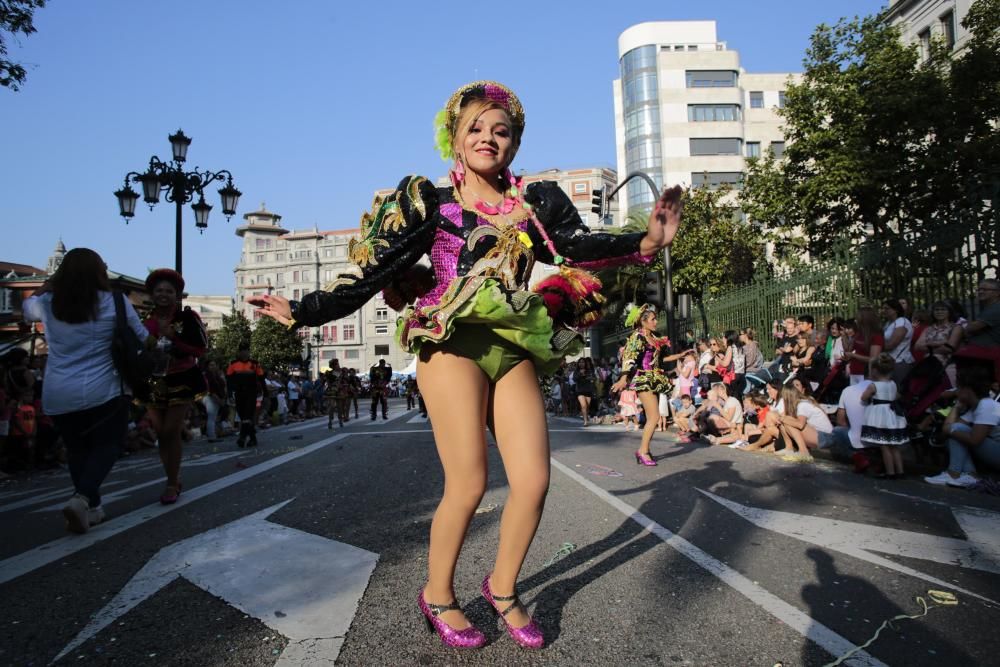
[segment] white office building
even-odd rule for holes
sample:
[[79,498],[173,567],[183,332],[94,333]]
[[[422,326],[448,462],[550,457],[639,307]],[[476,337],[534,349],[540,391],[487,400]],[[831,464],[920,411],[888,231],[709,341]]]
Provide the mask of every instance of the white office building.
[[935,38],[942,39],[947,47],[955,51],[960,51],[969,40],[970,33],[960,25],[975,0],[891,0],[884,16],[887,21],[899,27],[903,41],[920,45],[922,58],[926,59],[929,55],[931,41]]
[[[787,73],[747,73],[740,65],[739,54],[717,38],[716,21],[668,21],[643,23],[628,28],[619,37],[618,46],[621,77],[613,82],[618,173],[624,176],[636,170],[646,171],[661,189],[664,184],[717,186],[725,182],[739,189],[747,157],[759,156],[768,149],[780,156],[784,149],[784,138],[776,109],[783,106],[787,82],[799,75]],[[650,208],[654,198],[645,183],[635,180],[625,187],[625,211]]]

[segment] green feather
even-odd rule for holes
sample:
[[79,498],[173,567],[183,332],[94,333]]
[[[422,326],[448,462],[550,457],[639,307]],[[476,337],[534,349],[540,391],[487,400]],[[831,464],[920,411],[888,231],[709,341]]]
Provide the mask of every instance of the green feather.
[[447,110],[443,107],[435,116],[434,122],[435,130],[435,146],[444,161],[448,161],[454,158],[454,154],[452,146],[450,133],[448,125],[449,117]]

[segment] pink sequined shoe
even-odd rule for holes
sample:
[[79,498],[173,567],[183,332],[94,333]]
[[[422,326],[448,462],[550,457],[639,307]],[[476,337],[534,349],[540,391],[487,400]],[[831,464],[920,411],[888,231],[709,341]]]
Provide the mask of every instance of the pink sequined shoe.
[[657,463],[650,455],[637,452],[635,453],[636,463],[644,466],[657,466]]
[[[506,616],[510,611],[521,604],[516,593],[510,596],[494,596],[490,586],[490,574],[484,578],[482,585],[482,595],[490,604],[491,608],[502,620],[508,633],[514,641],[524,648],[533,649],[540,649],[544,644],[544,638],[540,628],[534,620],[530,620],[526,626],[519,628],[515,628],[508,623]],[[502,612],[496,602],[511,602]]]
[[446,605],[429,604],[425,599],[422,589],[418,597],[418,605],[425,618],[429,631],[437,633],[444,645],[455,648],[479,648],[485,645],[486,637],[479,629],[472,625],[467,628],[460,630],[453,628],[438,617],[446,611],[462,609],[456,602]]

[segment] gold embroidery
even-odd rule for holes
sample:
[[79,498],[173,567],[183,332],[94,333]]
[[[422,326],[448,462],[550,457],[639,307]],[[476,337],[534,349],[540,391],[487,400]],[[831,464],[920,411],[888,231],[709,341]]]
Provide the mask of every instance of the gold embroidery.
[[[474,250],[476,243],[485,236],[493,236],[497,239],[493,247],[488,250],[482,259],[478,260],[470,269],[469,275],[482,275],[497,278],[508,289],[524,289],[527,281],[520,279],[520,275],[529,276],[534,262],[533,252],[520,239],[521,232],[514,226],[509,226],[501,230],[488,225],[480,225],[469,234],[466,243],[469,250]],[[519,270],[522,259],[524,259],[524,269]]]

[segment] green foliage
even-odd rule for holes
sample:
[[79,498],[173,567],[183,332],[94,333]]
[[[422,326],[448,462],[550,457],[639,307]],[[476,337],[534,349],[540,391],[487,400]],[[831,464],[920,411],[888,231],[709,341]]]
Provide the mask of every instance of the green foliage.
[[950,262],[956,255],[949,243],[949,227],[959,223],[965,228],[988,224],[993,213],[983,200],[994,200],[999,180],[1000,138],[996,129],[1000,114],[1000,0],[978,0],[962,23],[973,32],[968,47],[955,57],[938,41],[923,63],[917,46],[903,43],[897,29],[876,16],[819,26],[812,36],[801,83],[788,85],[785,108],[780,110],[788,145],[781,160],[769,155],[749,162],[740,204],[746,214],[770,233],[786,234],[795,228],[802,231],[813,256],[829,256],[840,240],[852,239],[883,247],[903,239],[935,237],[944,241],[932,258]]
[[224,369],[236,358],[238,350],[241,344],[250,344],[252,335],[250,322],[241,311],[234,309],[230,315],[222,317],[222,327],[210,335],[210,344],[208,354],[209,359],[216,361],[220,368]]
[[255,323],[250,339],[251,347],[251,356],[264,366],[268,370],[286,370],[290,364],[301,364],[302,341],[296,333],[269,317],[263,317]]
[[[33,23],[34,10],[45,7],[45,0],[0,0],[0,85],[16,92],[24,82],[26,77],[26,70],[22,65],[7,59],[8,50],[6,41],[11,37],[15,39],[19,33],[26,36],[36,32]],[[5,37],[5,33],[9,33],[10,37]]]
[[684,198],[683,223],[672,246],[672,258],[674,263],[673,282],[675,292],[700,295],[706,287],[709,294],[715,294],[728,288],[750,282],[757,270],[765,269],[763,238],[758,228],[741,220],[738,207],[729,195],[731,191],[727,186],[714,190],[704,186],[686,191]]

